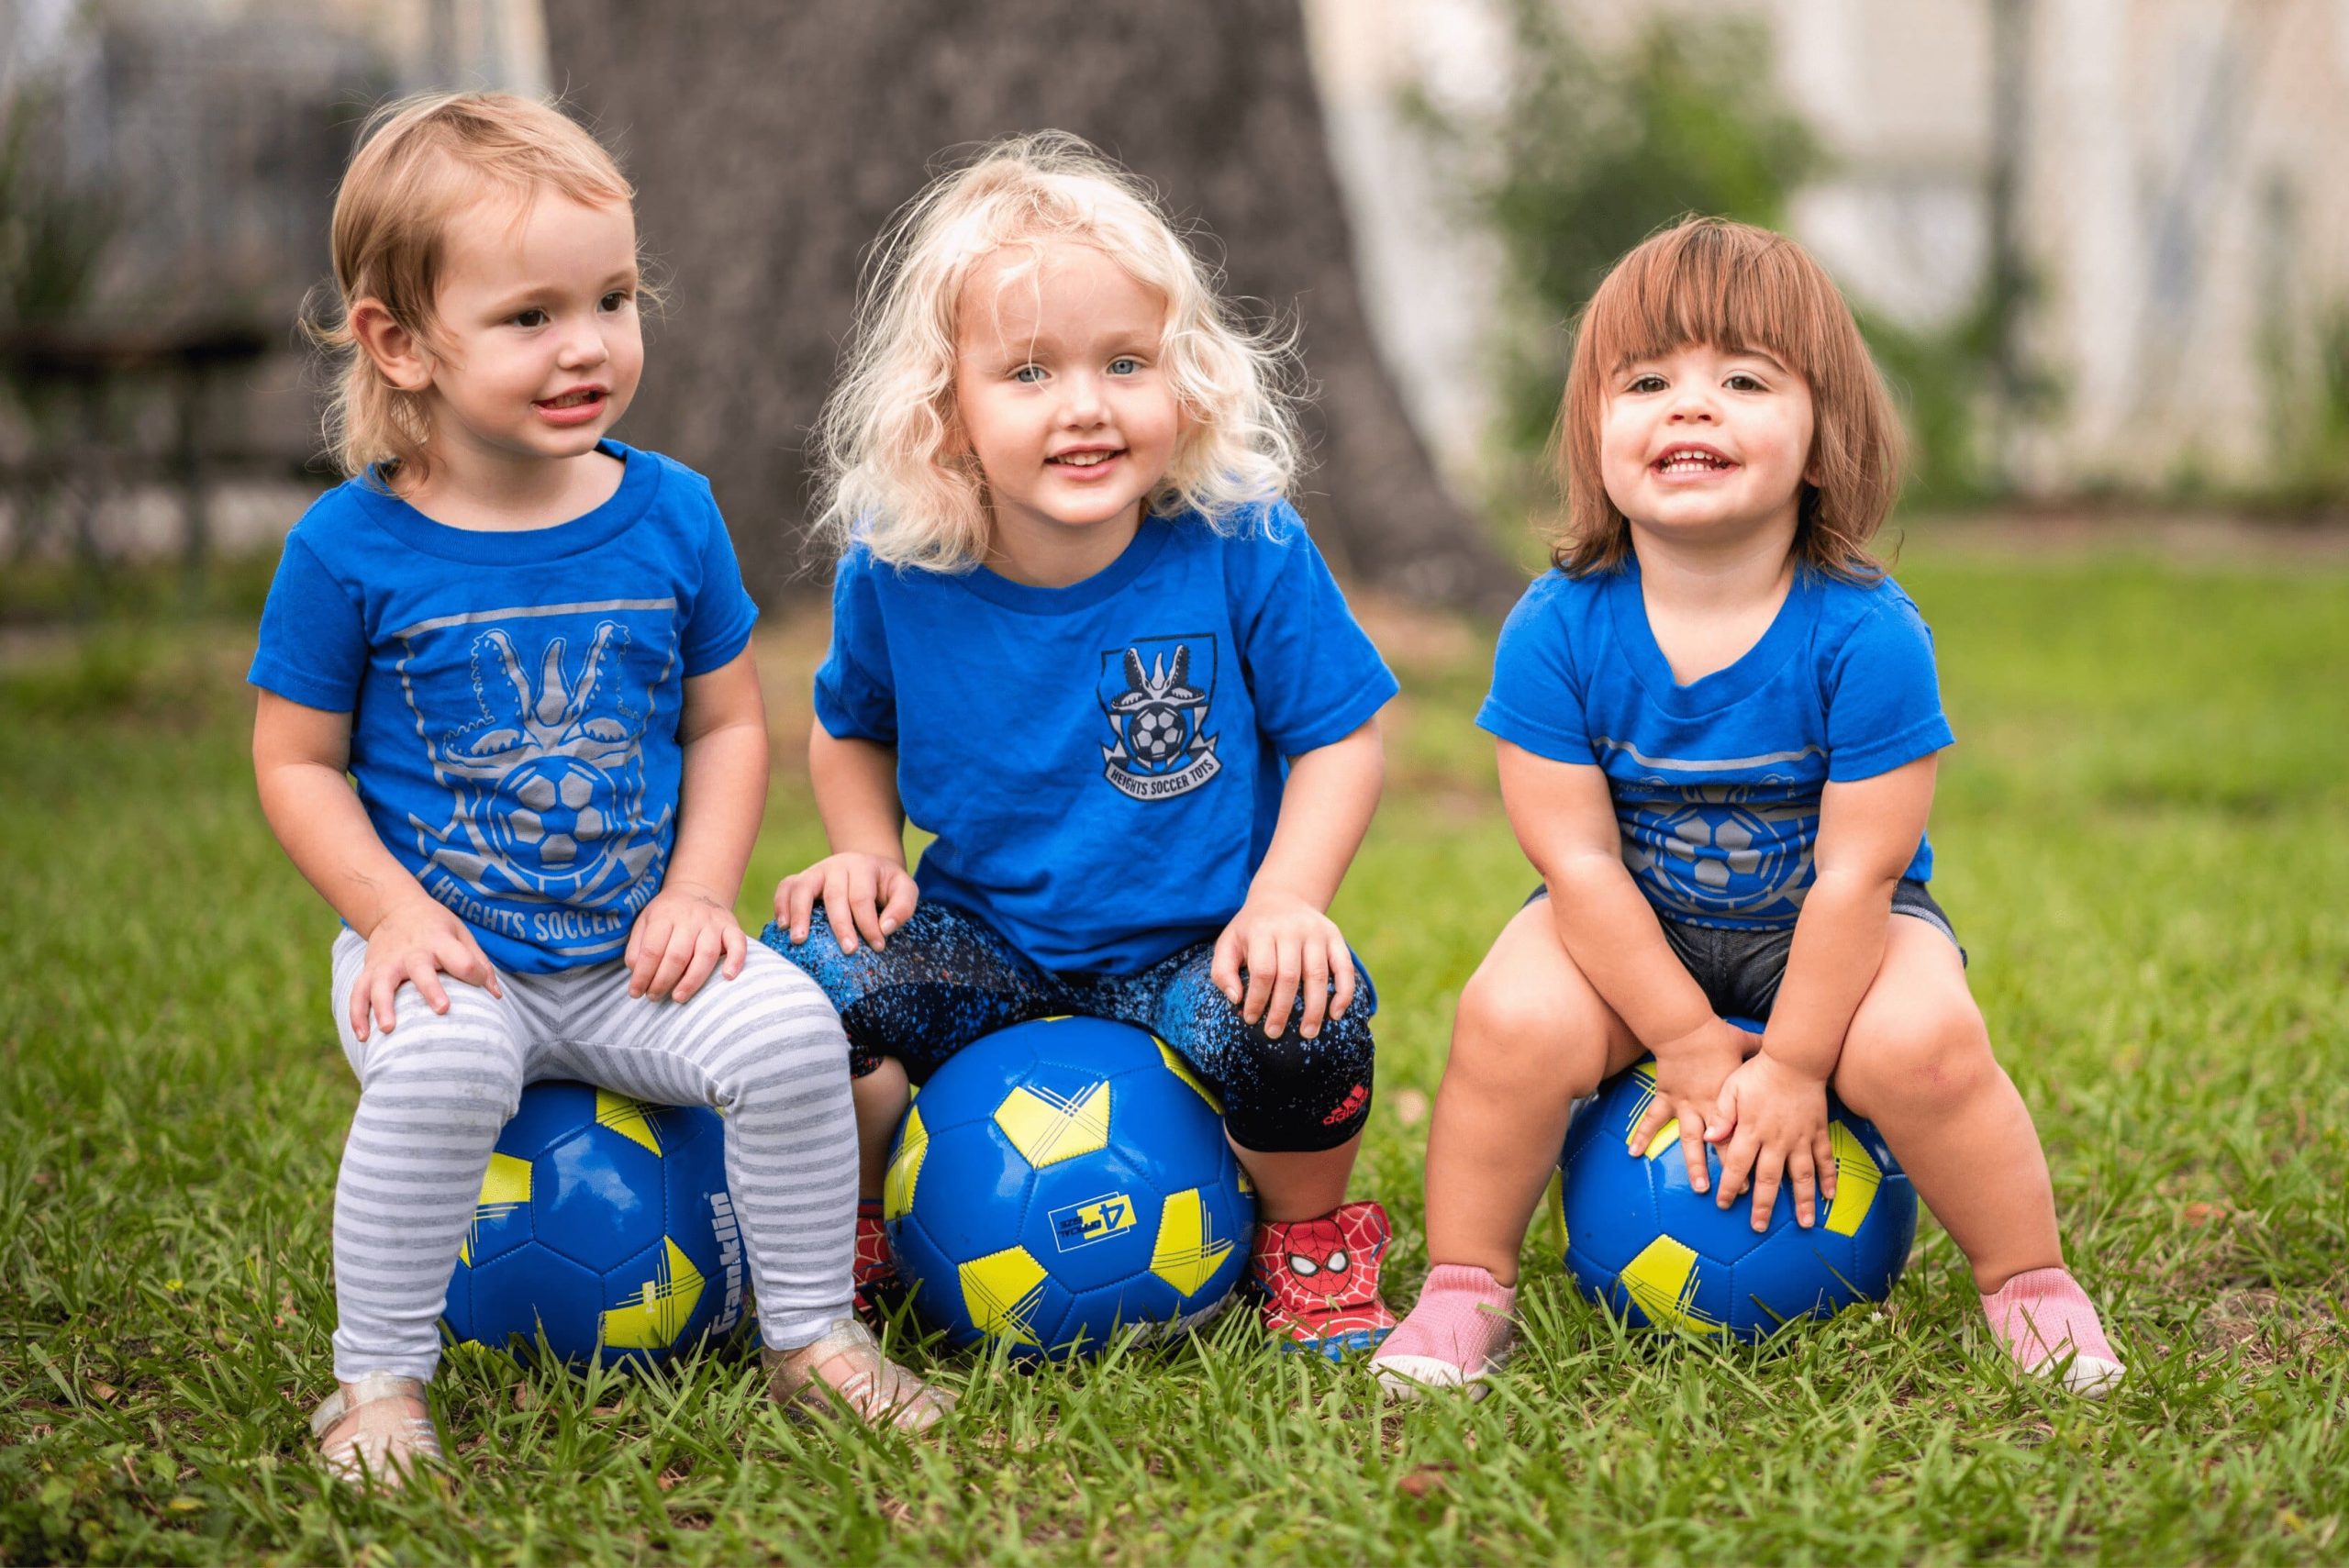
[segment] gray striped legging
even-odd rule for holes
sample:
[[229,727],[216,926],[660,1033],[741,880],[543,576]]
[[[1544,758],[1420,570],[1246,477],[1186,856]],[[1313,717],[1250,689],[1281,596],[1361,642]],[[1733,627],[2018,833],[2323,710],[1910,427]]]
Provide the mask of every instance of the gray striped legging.
[[342,1044],[362,1087],[336,1187],[332,1241],[340,1322],[333,1337],[337,1377],[349,1382],[375,1370],[429,1379],[440,1355],[437,1320],[496,1139],[529,1081],[572,1077],[653,1103],[708,1106],[726,1116],[726,1173],[741,1227],[765,1344],[780,1350],[806,1345],[850,1310],[858,1165],[844,1036],[833,1008],[813,980],[755,941],[735,980],[715,977],[687,1004],[629,997],[629,973],[619,961],[541,976],[500,973],[504,998],[443,976],[451,1010],[436,1016],[410,984],[396,994],[397,1028],[357,1040],[347,1013],[367,944],[346,930],[333,948],[333,1006]]

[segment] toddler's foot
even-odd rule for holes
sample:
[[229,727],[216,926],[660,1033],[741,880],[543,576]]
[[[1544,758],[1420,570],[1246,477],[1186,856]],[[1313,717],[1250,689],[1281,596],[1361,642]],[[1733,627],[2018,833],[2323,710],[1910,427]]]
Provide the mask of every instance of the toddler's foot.
[[854,1306],[859,1314],[872,1319],[885,1318],[903,1298],[904,1289],[883,1224],[879,1199],[860,1199],[856,1222],[853,1273]]
[[2059,1267],[2028,1271],[2009,1280],[1997,1293],[1980,1298],[1991,1328],[2009,1355],[2027,1371],[2058,1377],[2065,1387],[2092,1398],[2101,1398],[2121,1382],[2126,1370],[2105,1336],[2095,1307],[2068,1271]]
[[1387,1339],[1370,1363],[1388,1394],[1399,1399],[1414,1399],[1431,1389],[1464,1388],[1473,1401],[1490,1391],[1486,1376],[1507,1360],[1514,1337],[1515,1287],[1501,1285],[1488,1270],[1468,1265],[1439,1265],[1431,1270],[1416,1305]]
[[1381,1205],[1367,1201],[1343,1205],[1319,1218],[1260,1224],[1252,1251],[1251,1274],[1264,1294],[1262,1311],[1264,1326],[1289,1350],[1312,1351],[1336,1361],[1348,1352],[1374,1348],[1394,1329],[1396,1319],[1379,1295],[1379,1266],[1391,1240],[1391,1227]]
[[377,1371],[340,1385],[313,1414],[312,1429],[328,1469],[347,1485],[400,1490],[417,1477],[420,1462],[443,1458],[421,1380]]
[[788,1351],[764,1350],[762,1361],[770,1373],[769,1395],[793,1412],[829,1413],[841,1408],[871,1425],[887,1425],[910,1433],[925,1432],[952,1410],[957,1396],[930,1384],[886,1359],[868,1329],[851,1316],[838,1319],[824,1335],[808,1345]]

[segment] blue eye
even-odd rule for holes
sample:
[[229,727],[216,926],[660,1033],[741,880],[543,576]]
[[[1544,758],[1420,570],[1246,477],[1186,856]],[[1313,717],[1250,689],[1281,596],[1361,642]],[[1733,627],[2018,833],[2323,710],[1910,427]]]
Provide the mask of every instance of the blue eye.
[[1012,379],[1022,384],[1032,384],[1041,379],[1045,373],[1042,367],[1031,364],[1020,366],[1012,373]]
[[1141,367],[1137,360],[1129,356],[1122,356],[1111,361],[1108,367],[1109,373],[1121,376],[1138,373]]

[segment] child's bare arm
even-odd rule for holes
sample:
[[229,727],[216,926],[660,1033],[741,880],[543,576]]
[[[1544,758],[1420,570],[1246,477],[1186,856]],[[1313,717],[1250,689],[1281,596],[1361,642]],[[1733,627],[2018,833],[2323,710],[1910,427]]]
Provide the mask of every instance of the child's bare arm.
[[1603,773],[1595,765],[1553,762],[1508,741],[1499,742],[1499,778],[1504,804],[1521,847],[1550,890],[1551,917],[1567,954],[1634,1035],[1658,1060],[1658,1093],[1630,1140],[1640,1148],[1675,1118],[1690,1182],[1701,1193],[1709,1184],[1702,1134],[1721,1084],[1742,1059],[1747,1036],[1715,1014],[1704,994],[1666,942],[1657,917],[1623,863],[1620,831]]
[[498,978],[472,933],[456,916],[429,895],[412,874],[385,850],[347,778],[351,715],[308,707],[263,689],[258,699],[252,753],[261,804],[274,834],[302,873],[369,948],[351,997],[351,1022],[362,1041],[377,1024],[388,1033],[395,1025],[394,999],[400,984],[412,982],[433,1012],[446,1013],[450,1005],[438,975],[444,973],[502,995]]
[[1325,1018],[1342,1018],[1353,1000],[1357,981],[1350,950],[1327,911],[1375,812],[1384,779],[1383,740],[1375,717],[1348,736],[1292,758],[1274,836],[1243,905],[1218,939],[1210,973],[1216,984],[1252,1025],[1262,1018],[1268,1037],[1282,1033],[1300,991],[1305,1000],[1299,1032],[1308,1040],[1318,1036]]
[[1796,924],[1789,957],[1762,1049],[1773,1058],[1822,1082],[1833,1072],[1850,1023],[1882,962],[1893,892],[1916,853],[1926,827],[1935,785],[1937,757],[1930,755],[1873,778],[1823,787],[1814,878]]
[[687,1001],[718,972],[729,980],[742,971],[748,942],[732,908],[763,814],[768,774],[768,750],[763,705],[751,651],[747,648],[728,664],[685,680],[678,730],[682,764],[675,836],[660,893],[637,915],[625,951],[632,995]]
[[832,853],[803,871],[783,878],[775,893],[775,917],[796,944],[807,939],[814,906],[820,900],[842,953],[853,953],[861,940],[879,951],[916,908],[919,891],[906,867],[903,842],[904,815],[896,784],[896,757],[894,749],[867,740],[834,738],[818,720],[811,728],[808,759],[812,787]]

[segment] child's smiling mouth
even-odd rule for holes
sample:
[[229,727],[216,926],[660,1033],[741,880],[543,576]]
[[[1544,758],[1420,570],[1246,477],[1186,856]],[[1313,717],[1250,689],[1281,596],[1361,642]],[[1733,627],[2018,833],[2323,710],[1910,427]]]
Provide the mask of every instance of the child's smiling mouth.
[[1676,443],[1665,449],[1650,465],[1653,472],[1668,478],[1697,478],[1728,472],[1741,466],[1713,447],[1698,443]]
[[534,401],[533,406],[542,418],[559,424],[573,424],[585,422],[596,417],[608,395],[607,389],[598,384],[574,388],[551,398]]
[[1098,469],[1125,455],[1125,449],[1113,447],[1088,447],[1071,449],[1047,456],[1047,465],[1081,473]]

